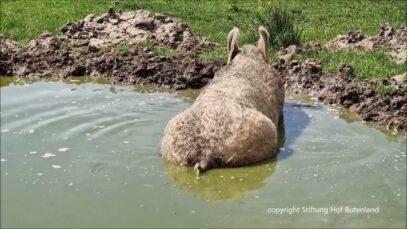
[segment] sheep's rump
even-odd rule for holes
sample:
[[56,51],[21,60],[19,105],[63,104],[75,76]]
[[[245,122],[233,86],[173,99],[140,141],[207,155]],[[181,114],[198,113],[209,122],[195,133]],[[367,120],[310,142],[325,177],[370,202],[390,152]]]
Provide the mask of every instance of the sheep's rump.
[[196,103],[190,108],[174,117],[169,123],[164,132],[164,136],[162,140],[162,156],[167,160],[174,163],[182,165],[195,165],[199,163],[209,167],[223,167],[245,165],[254,163],[272,157],[276,151],[277,135],[276,127],[270,119],[255,109],[243,107],[237,103],[231,103],[228,101],[218,99],[217,101],[205,101],[205,103]]

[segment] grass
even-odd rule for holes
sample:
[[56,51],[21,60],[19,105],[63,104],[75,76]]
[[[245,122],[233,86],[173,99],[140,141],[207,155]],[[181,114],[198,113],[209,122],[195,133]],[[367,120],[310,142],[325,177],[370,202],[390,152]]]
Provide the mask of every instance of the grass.
[[361,79],[374,77],[383,78],[389,78],[392,76],[406,72],[407,72],[407,65],[399,65],[389,59],[384,50],[378,50],[367,53],[360,50],[355,50],[351,51],[347,50],[338,51],[334,52],[326,50],[321,51],[317,52],[316,51],[297,57],[297,59],[308,58],[312,58],[317,59],[323,63],[323,70],[327,72],[335,73],[342,64],[350,64],[355,70],[356,75],[356,79]]
[[[269,40],[270,46],[274,49],[286,48],[290,45],[300,45],[302,37],[302,29],[299,29],[294,23],[294,19],[293,14],[289,11],[283,6],[279,5],[270,5],[272,4],[266,6],[254,14],[252,24],[257,27],[262,25],[266,27],[268,31],[271,31]],[[253,43],[257,40],[258,35],[258,31],[253,27]]]
[[[233,26],[238,25],[242,32],[241,44],[247,41],[253,28],[253,15],[263,10],[270,5],[282,4],[294,18],[294,24],[303,31],[303,42],[314,41],[325,43],[339,34],[345,33],[351,30],[360,30],[369,35],[377,34],[380,24],[388,22],[395,28],[406,25],[407,17],[405,13],[407,1],[401,0],[354,0],[330,1],[324,0],[302,1],[303,0],[275,1],[248,0],[244,1],[200,1],[178,0],[167,1],[149,0],[120,0],[120,3],[114,6],[115,9],[124,11],[140,9],[146,9],[173,17],[177,17],[188,23],[195,34],[207,37],[209,41],[220,43],[224,46],[219,50],[203,52],[202,57],[207,59],[225,57],[226,53],[225,44],[227,34]],[[61,26],[66,23],[79,20],[90,14],[104,14],[112,4],[110,0],[0,0],[0,12],[1,16],[0,33],[5,33],[22,43],[26,43],[45,31],[57,34]],[[361,76],[387,77],[396,72],[405,71],[405,67],[396,66],[388,62],[386,58],[375,52],[362,54],[350,52],[343,52],[332,54],[322,52],[314,55],[329,65],[324,68],[332,71],[343,61],[348,61],[355,65],[356,73]],[[373,66],[382,66],[381,70]]]
[[227,49],[226,47],[222,47],[214,50],[205,50],[201,53],[200,57],[206,60],[216,59],[220,59],[223,58],[227,56]]
[[[251,18],[246,16],[251,13],[255,13],[264,8],[269,4],[284,4],[293,15],[295,22],[304,32],[304,41],[316,41],[324,43],[333,38],[337,35],[352,30],[361,30],[370,35],[377,33],[379,26],[385,22],[389,22],[396,28],[405,25],[407,18],[405,13],[406,1],[400,0],[379,1],[357,0],[330,1],[320,0],[306,1],[296,0],[266,3],[266,1],[201,1],[178,0],[168,1],[146,0],[122,0],[113,8],[124,10],[147,9],[153,11],[180,18],[187,22],[191,27],[192,31],[206,37],[211,41],[219,43],[225,43],[227,34],[234,24],[240,22],[244,25],[241,29],[243,33],[250,25]],[[111,0],[45,0],[41,1],[33,0],[1,0],[0,12],[1,16],[0,33],[5,33],[22,42],[27,42],[45,31],[56,33],[62,25],[70,21],[77,21],[89,14],[104,14],[111,5]]]

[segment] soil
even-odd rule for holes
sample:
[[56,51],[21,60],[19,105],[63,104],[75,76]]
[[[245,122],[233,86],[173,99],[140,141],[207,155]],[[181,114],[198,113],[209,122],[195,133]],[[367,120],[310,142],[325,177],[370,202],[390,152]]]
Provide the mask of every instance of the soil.
[[[144,10],[121,13],[109,12],[100,16],[90,15],[75,23],[68,23],[62,27],[60,35],[56,36],[46,32],[26,45],[22,45],[5,36],[0,36],[0,75],[34,78],[51,77],[92,76],[108,78],[113,84],[150,84],[177,89],[200,88],[204,86],[213,78],[216,71],[227,63],[223,60],[203,60],[199,55],[205,50],[210,50],[218,46],[192,34],[189,26],[177,19],[158,14],[153,14]],[[309,59],[301,61],[292,60],[295,55],[322,48],[320,44],[312,42],[301,47],[291,46],[276,54],[282,60],[273,66],[284,76],[287,93],[305,93],[331,104],[338,104],[358,114],[363,120],[375,122],[393,131],[407,131],[407,95],[399,90],[386,94],[377,93],[375,89],[379,84],[388,87],[406,87],[406,75],[399,75],[390,80],[378,80],[358,82],[354,80],[354,69],[349,65],[342,65],[336,74],[322,72],[322,64],[316,60]],[[359,48],[374,49],[386,45],[390,47],[390,55],[397,60],[405,61],[406,41],[406,27],[395,31],[386,24],[377,36],[367,37],[359,32],[339,36],[325,46],[330,49]],[[171,55],[162,55],[153,50],[156,48],[172,50]],[[124,50],[119,48],[122,44],[127,44]]]
[[[226,62],[219,60],[208,61],[200,58],[201,51],[214,49],[218,45],[208,42],[203,38],[193,35],[189,26],[179,20],[159,14],[153,14],[145,10],[141,10],[122,13],[115,13],[111,8],[108,13],[98,16],[90,15],[75,23],[68,23],[61,28],[61,33],[58,37],[48,33],[41,34],[38,39],[32,41],[25,47],[4,36],[0,37],[1,46],[0,55],[0,75],[35,78],[48,77],[90,76],[105,77],[115,84],[141,84],[146,83],[178,89],[193,88],[200,88],[207,84],[214,74]],[[165,56],[155,53],[154,49],[172,50],[171,55]],[[118,46],[125,44],[124,51]]]
[[382,48],[386,48],[388,50],[387,53],[396,63],[401,64],[407,64],[407,27],[402,27],[396,30],[395,30],[387,23],[382,25],[378,34],[373,36],[367,36],[360,31],[355,32],[351,31],[344,35],[339,35],[335,38],[327,43],[325,47],[331,50],[350,49],[355,49],[360,48],[366,50],[374,50]]
[[391,93],[383,94],[376,92],[375,89],[378,85],[382,85],[394,87],[406,87],[406,81],[405,75],[396,76],[394,79],[365,80],[360,82],[354,81],[354,71],[351,66],[345,64],[340,67],[337,74],[328,73],[322,72],[322,65],[318,60],[308,59],[303,61],[296,61],[286,62],[283,60],[279,63],[273,65],[285,78],[285,88],[288,93],[294,93],[307,94],[329,104],[335,104],[340,105],[359,115],[362,120],[374,122],[385,127],[390,131],[403,132],[407,132],[407,97],[406,93],[399,90],[395,90]]

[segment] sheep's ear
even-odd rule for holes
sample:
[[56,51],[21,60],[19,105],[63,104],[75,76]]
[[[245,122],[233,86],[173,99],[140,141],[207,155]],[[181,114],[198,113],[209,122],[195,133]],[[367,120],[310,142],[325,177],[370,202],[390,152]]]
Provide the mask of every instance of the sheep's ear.
[[267,62],[268,59],[268,55],[269,41],[269,37],[270,37],[269,33],[265,27],[264,26],[260,26],[258,30],[259,32],[259,38],[257,46],[258,51],[263,54],[264,57]]
[[233,59],[240,51],[237,44],[237,40],[240,34],[239,28],[235,27],[229,32],[227,41],[228,53],[228,62],[226,63],[230,64],[230,63]]

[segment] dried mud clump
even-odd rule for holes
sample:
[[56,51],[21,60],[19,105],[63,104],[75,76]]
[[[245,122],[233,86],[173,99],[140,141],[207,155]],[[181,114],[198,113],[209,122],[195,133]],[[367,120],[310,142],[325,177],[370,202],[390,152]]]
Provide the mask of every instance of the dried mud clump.
[[319,43],[315,42],[309,42],[302,46],[292,45],[286,48],[281,50],[276,53],[276,57],[285,61],[290,61],[294,59],[295,55],[304,54],[306,54],[312,51],[318,51],[322,49],[321,45]]
[[139,84],[146,83],[178,89],[191,88],[199,88],[203,86],[213,77],[215,72],[225,63],[220,60],[211,61],[200,58],[200,53],[204,50],[209,50],[217,46],[202,38],[194,35],[187,24],[181,22],[180,20],[142,10],[120,13],[116,13],[110,8],[108,13],[99,16],[89,15],[82,20],[64,25],[59,36],[55,36],[49,33],[44,33],[24,47],[8,38],[1,36],[0,65],[0,74],[5,75],[36,78],[47,77],[89,76],[106,77],[113,83],[124,84]]
[[378,34],[373,36],[367,36],[360,31],[355,32],[351,31],[344,35],[339,35],[335,38],[327,43],[325,47],[330,50],[351,49],[355,49],[360,48],[368,51],[377,49],[382,48],[386,48],[388,49],[387,53],[396,63],[401,64],[407,64],[407,27],[402,27],[396,30],[395,30],[387,23],[382,25]]

